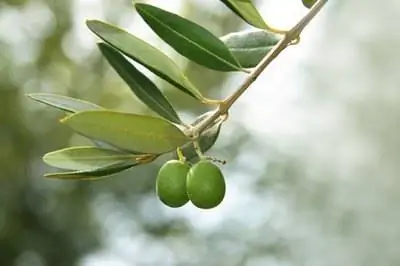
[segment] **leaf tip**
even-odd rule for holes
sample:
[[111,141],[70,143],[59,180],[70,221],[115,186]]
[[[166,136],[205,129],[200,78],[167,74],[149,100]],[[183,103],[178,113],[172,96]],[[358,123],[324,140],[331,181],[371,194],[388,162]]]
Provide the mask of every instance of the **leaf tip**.
[[95,27],[101,22],[99,20],[91,19],[86,19],[85,23],[90,30],[94,31]]
[[43,161],[46,162],[47,158],[49,155],[49,153],[47,153],[43,155],[42,158]]
[[49,152],[43,155],[42,157],[42,161],[46,164],[50,166],[53,166],[51,162],[51,156],[56,152],[52,151],[54,152]]
[[53,179],[54,178],[52,173],[47,173],[43,175],[44,178]]
[[91,19],[86,19],[85,22],[88,26],[89,25],[95,22],[97,20]]
[[39,97],[47,94],[43,93],[26,93],[25,96],[34,100],[35,100]]
[[146,6],[146,4],[137,2],[137,1],[134,0],[132,1],[136,9],[140,8],[141,7]]
[[103,42],[98,42],[96,43],[99,49],[101,50],[107,45]]

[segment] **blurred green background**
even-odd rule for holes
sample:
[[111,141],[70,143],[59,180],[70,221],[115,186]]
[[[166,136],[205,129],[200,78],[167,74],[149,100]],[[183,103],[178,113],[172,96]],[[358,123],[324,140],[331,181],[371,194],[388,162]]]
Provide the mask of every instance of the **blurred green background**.
[[[400,34],[397,28],[400,21],[400,1],[394,0],[381,2],[368,0],[331,1],[305,31],[300,44],[285,51],[254,84],[233,108],[214,149],[207,153],[229,161],[223,170],[227,179],[227,195],[220,207],[209,211],[199,210],[189,205],[177,210],[164,207],[154,196],[154,180],[163,159],[152,164],[138,167],[104,180],[92,182],[45,180],[42,175],[53,170],[40,160],[44,153],[69,146],[88,144],[87,140],[74,134],[57,122],[62,113],[26,98],[25,93],[40,92],[57,93],[90,101],[115,110],[143,113],[149,112],[130,92],[128,88],[100,56],[96,48],[96,38],[85,28],[84,20],[90,18],[106,20],[125,28],[152,43],[174,58],[190,78],[209,97],[221,98],[231,93],[245,76],[238,74],[227,75],[211,71],[186,61],[158,39],[135,13],[130,0],[0,0],[0,265],[33,266],[79,266],[174,265],[327,266],[348,265],[357,266],[400,265],[400,213],[398,205],[400,198],[400,78],[398,74]],[[216,0],[166,1],[159,0],[150,2],[194,20],[219,36],[248,27]],[[264,17],[274,25],[281,27],[291,27],[306,11],[299,0],[256,1]],[[154,79],[186,120],[190,121],[207,109],[158,79]]]

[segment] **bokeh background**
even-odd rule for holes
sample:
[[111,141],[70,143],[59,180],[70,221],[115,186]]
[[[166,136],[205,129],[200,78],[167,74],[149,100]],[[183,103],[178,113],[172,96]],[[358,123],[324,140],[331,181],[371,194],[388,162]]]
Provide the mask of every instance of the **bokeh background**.
[[[245,76],[238,74],[222,74],[207,70],[182,58],[158,39],[135,13],[130,0],[0,0],[0,266],[72,266],[178,265],[321,266],[351,265],[356,266],[400,266],[400,95],[399,90],[400,0],[378,1],[374,0],[331,1],[305,31],[300,44],[285,51],[267,70],[235,105],[216,145],[208,154],[229,161],[224,168],[228,190],[224,201],[217,209],[202,211],[189,205],[177,210],[164,207],[154,196],[154,182],[157,171],[163,160],[133,169],[101,181],[85,182],[46,180],[41,175],[53,170],[41,161],[43,153],[73,145],[81,145],[89,143],[57,122],[62,113],[26,98],[25,93],[40,92],[56,93],[84,99],[115,110],[144,113],[149,112],[130,92],[117,75],[100,56],[96,48],[96,38],[85,28],[84,19],[92,18],[105,20],[125,28],[155,45],[174,58],[190,78],[210,97],[222,98],[232,92]],[[219,36],[248,27],[216,0],[158,1],[149,2],[194,20]],[[272,25],[284,28],[290,27],[307,12],[299,0],[270,0],[256,2],[262,14]],[[208,110],[162,81],[154,79],[188,122]]]

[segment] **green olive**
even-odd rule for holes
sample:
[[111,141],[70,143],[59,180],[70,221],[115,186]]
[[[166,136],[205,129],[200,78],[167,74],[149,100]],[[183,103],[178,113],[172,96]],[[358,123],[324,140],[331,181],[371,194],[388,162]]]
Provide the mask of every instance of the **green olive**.
[[221,171],[218,166],[209,161],[205,160],[201,160],[201,161],[194,165],[190,170],[187,177],[187,193],[190,200],[196,207],[203,209],[208,209],[213,208],[219,205],[222,201],[225,195],[226,186],[224,177]]
[[186,186],[186,180],[190,167],[189,165],[181,161],[177,160],[170,160],[163,165],[160,169],[156,181],[156,192],[160,200],[166,205],[173,208],[177,208],[182,206],[186,204],[189,200],[187,195]]
[[303,5],[308,8],[310,8],[315,4],[316,0],[302,0]]

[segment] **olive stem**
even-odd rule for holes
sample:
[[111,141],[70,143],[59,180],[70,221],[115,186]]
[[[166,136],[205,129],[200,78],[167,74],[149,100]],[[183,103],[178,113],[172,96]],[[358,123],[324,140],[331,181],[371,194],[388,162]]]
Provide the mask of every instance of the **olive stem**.
[[198,136],[211,125],[212,125],[215,120],[222,116],[226,115],[231,107],[243,94],[250,86],[254,82],[273,60],[275,60],[279,54],[287,48],[287,47],[298,43],[300,39],[300,35],[304,29],[321,10],[328,0],[317,0],[317,1],[305,16],[291,29],[284,33],[283,37],[276,45],[261,61],[248,76],[245,80],[234,93],[221,102],[211,115],[196,126],[191,130],[192,136]]
[[176,149],[178,159],[179,161],[186,162],[186,158],[183,153],[182,149],[179,147]]

